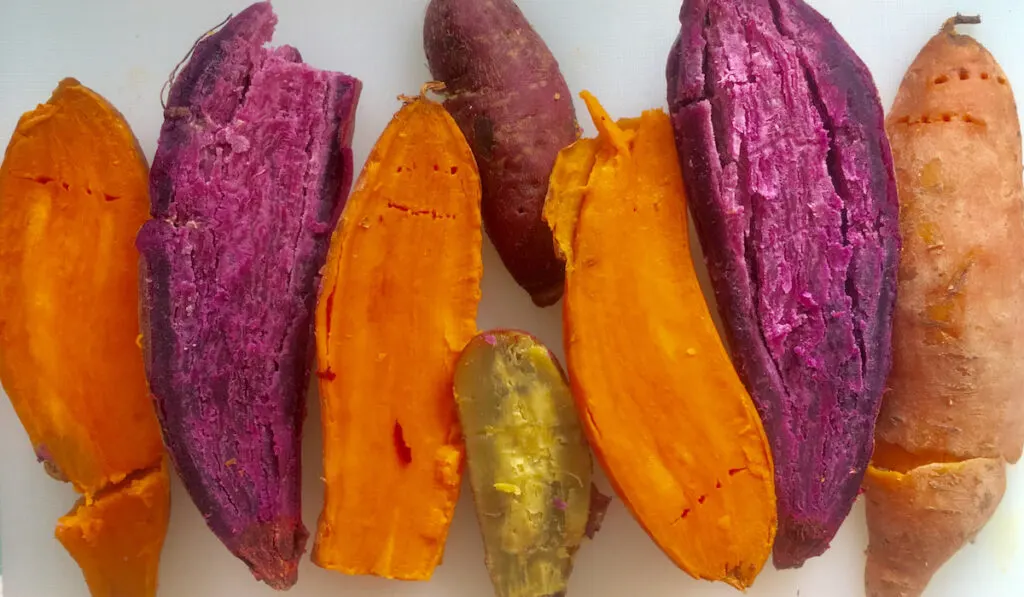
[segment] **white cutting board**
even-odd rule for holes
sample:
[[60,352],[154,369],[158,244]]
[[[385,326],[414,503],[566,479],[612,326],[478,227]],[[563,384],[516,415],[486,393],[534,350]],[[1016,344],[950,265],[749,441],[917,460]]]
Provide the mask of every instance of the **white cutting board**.
[[[0,0],[0,141],[4,146],[20,114],[46,99],[59,79],[70,74],[104,95],[124,113],[151,158],[161,122],[160,85],[199,34],[247,5],[246,0]],[[296,45],[310,65],[348,72],[364,81],[354,141],[357,168],[398,106],[395,95],[415,93],[429,76],[420,44],[425,0],[276,0],[279,23],[274,43]],[[595,93],[614,117],[636,115],[645,108],[665,105],[664,68],[667,52],[678,29],[679,0],[520,0],[521,7],[555,54],[574,93],[585,87]],[[905,68],[945,18],[959,11],[982,14],[986,22],[969,30],[996,55],[1020,95],[1024,97],[1024,7],[1016,0],[815,0],[811,3],[828,16],[873,71],[885,105],[890,105]],[[78,569],[52,536],[54,522],[76,501],[72,489],[49,479],[40,467],[7,399],[0,399],[0,537],[5,597],[87,597]],[[598,538],[581,549],[569,593],[578,597],[711,597],[737,594],[729,587],[692,580],[664,557],[616,499]],[[463,493],[450,534],[445,561],[431,582],[407,583],[341,575],[316,568],[305,558],[293,597],[362,596],[481,597],[492,595],[468,491]],[[1013,470],[1005,499],[985,531],[936,576],[926,597],[1020,597],[1024,592],[1024,468]],[[272,590],[254,581],[243,564],[232,558],[208,530],[179,483],[175,479],[171,524],[162,560],[160,597],[224,597],[274,595]],[[863,505],[859,502],[827,553],[796,571],[777,572],[768,565],[749,596],[862,597],[865,536]],[[561,354],[560,307],[536,310],[503,269],[489,243],[484,252],[485,273],[479,327],[520,327],[536,334]],[[312,400],[304,448],[304,521],[312,531],[321,505],[319,409]],[[593,131],[577,98],[577,111],[589,135]]]

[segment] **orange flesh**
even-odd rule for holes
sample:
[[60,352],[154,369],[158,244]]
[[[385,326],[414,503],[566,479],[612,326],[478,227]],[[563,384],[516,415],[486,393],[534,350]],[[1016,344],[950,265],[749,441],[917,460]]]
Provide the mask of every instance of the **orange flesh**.
[[151,596],[156,594],[158,564],[164,537],[167,531],[169,508],[169,481],[166,469],[162,464],[159,468],[150,470],[108,493],[103,494],[90,504],[84,499],[67,515],[61,518],[55,535],[80,566],[93,597]]
[[908,473],[916,468],[932,464],[949,463],[955,463],[963,460],[955,455],[933,450],[925,450],[915,453],[910,452],[896,444],[890,443],[876,438],[874,451],[872,457],[872,467],[882,471],[889,471],[901,473]]
[[[148,215],[148,166],[128,124],[109,102],[72,79],[63,80],[48,102],[21,117],[0,167],[0,332],[0,380],[47,471],[84,494],[82,506],[61,521],[57,535],[80,564],[95,597],[111,595],[154,596],[157,562],[165,533],[169,505],[166,473],[162,469],[162,440],[147,389],[138,334],[137,253],[134,247],[135,234]],[[142,475],[143,486],[124,481]]]
[[72,80],[63,81],[48,103],[23,116],[12,138],[0,172],[0,330],[0,378],[40,457],[51,461],[80,492],[93,493],[137,470],[152,467],[161,459],[162,445],[152,405],[147,395],[141,351],[138,345],[136,232],[148,215],[148,167],[126,122],[104,99]]
[[481,271],[480,179],[470,149],[452,119],[439,104],[420,98],[405,104],[379,139],[349,201],[332,242],[316,316],[316,331],[324,439],[325,503],[319,522],[313,559],[319,566],[347,573],[413,580],[428,579],[440,560],[459,489],[463,451],[452,388],[452,375],[460,351],[474,335]]
[[647,111],[640,118],[613,123],[593,97],[583,93],[601,136],[584,140],[563,151],[552,175],[545,215],[567,260],[565,319],[566,352],[575,398],[590,442],[621,498],[655,541],[676,564],[695,577],[723,581],[740,588],[750,586],[770,553],[777,524],[772,459],[759,417],[727,355],[703,298],[689,253],[685,200],[670,121],[662,111]]

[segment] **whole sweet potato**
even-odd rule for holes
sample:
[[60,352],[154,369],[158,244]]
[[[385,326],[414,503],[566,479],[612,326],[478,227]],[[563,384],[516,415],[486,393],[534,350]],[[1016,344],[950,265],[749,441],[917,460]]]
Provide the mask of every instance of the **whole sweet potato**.
[[899,243],[897,197],[881,104],[867,68],[826,19],[801,0],[685,0],[680,17],[682,29],[668,62],[668,90],[682,170],[715,293],[734,349],[735,363],[758,407],[774,452],[780,526],[773,556],[776,567],[796,567],[825,550],[855,501],[872,450],[874,426],[890,361],[890,339]]
[[144,224],[136,240],[144,268],[140,282],[146,371],[168,450],[186,488],[211,529],[234,554],[248,564],[256,577],[281,590],[294,584],[307,536],[300,514],[300,446],[310,363],[312,313],[329,237],[349,187],[352,171],[350,141],[360,81],[340,73],[320,71],[303,63],[294,47],[265,48],[277,22],[269,3],[257,3],[235,16],[220,31],[203,39],[173,83],[150,178],[152,218]]
[[955,18],[922,49],[905,76],[887,122],[901,200],[901,228],[903,239],[893,344],[893,369],[877,426],[875,455],[867,479],[869,545],[866,580],[870,597],[909,597],[920,595],[935,571],[983,527],[1001,499],[1006,485],[1004,460],[1014,462],[1020,457],[1024,433],[1023,369],[1019,363],[1024,349],[1024,270],[1013,256],[1024,243],[1024,191],[1020,129],[1014,97],[1006,76],[992,55],[974,39],[954,31]]
[[512,0],[432,0],[428,6],[424,27],[424,46],[432,76],[447,85],[448,99],[444,102],[472,148],[482,178],[482,217],[487,232],[507,269],[540,307],[554,304],[563,293],[564,267],[554,250],[551,233],[541,217],[550,174],[558,151],[578,138],[578,129],[569,90],[554,57]]

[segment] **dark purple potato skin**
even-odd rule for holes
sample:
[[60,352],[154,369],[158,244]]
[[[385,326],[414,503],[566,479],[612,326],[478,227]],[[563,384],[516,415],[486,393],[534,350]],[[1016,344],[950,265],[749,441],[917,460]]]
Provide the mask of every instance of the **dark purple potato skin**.
[[824,552],[856,499],[872,451],[874,426],[891,360],[890,342],[899,247],[898,206],[892,161],[877,91],[866,67],[826,19],[800,0],[685,0],[680,14],[681,32],[667,61],[668,97],[688,197],[738,369],[759,408],[774,454],[780,526],[773,554],[776,568],[793,568]]
[[541,217],[550,175],[558,152],[579,137],[571,94],[554,57],[512,0],[432,0],[427,9],[424,27],[424,47],[432,77],[447,84],[445,105],[471,146],[480,171],[482,186],[482,216],[486,231],[508,271],[539,307],[554,304],[562,295],[564,284],[564,264],[556,254],[550,229]]
[[304,64],[294,47],[265,48],[277,21],[268,3],[258,3],[241,12],[216,33],[200,42],[171,88],[150,180],[152,218],[143,225],[136,242],[141,255],[140,310],[147,376],[168,451],[182,481],[213,533],[262,580],[278,590],[294,585],[308,534],[301,519],[301,436],[310,361],[312,313],[330,235],[347,194],[352,175],[351,134],[360,82],[343,74],[317,70]]

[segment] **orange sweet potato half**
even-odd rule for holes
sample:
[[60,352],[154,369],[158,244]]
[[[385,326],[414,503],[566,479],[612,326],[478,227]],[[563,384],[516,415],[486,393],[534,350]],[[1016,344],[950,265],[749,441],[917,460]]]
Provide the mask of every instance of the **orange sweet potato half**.
[[108,102],[73,79],[63,80],[48,102],[21,117],[0,167],[0,336],[0,379],[39,457],[51,475],[71,483],[84,496],[79,505],[60,522],[58,536],[82,568],[94,597],[151,596],[156,592],[157,565],[167,525],[169,500],[160,434],[146,388],[141,351],[137,343],[137,256],[133,240],[148,211],[148,166],[126,121]]
[[613,122],[593,97],[583,93],[600,136],[580,141],[561,152],[551,179],[544,215],[567,262],[564,338],[574,397],[590,443],[619,495],[654,540],[677,565],[697,578],[723,581],[742,589],[750,585],[769,557],[776,529],[776,508],[772,456],[756,409],[728,358],[702,294],[689,253],[685,196],[669,117],[661,111],[646,111],[640,118]]
[[480,180],[469,146],[442,105],[423,98],[409,99],[377,141],[333,236],[316,315],[316,334],[324,442],[325,503],[319,523],[313,557],[317,565],[347,573],[413,580],[428,579],[440,560],[460,485],[463,450],[451,380],[460,351],[473,336],[482,273],[481,250]]
[[102,492],[90,503],[89,498],[83,497],[71,512],[59,520],[55,535],[81,567],[93,595],[110,597],[155,595],[159,558],[166,527],[169,507],[169,478],[162,462],[160,467],[152,472],[145,471],[136,478],[132,477],[109,491]]

